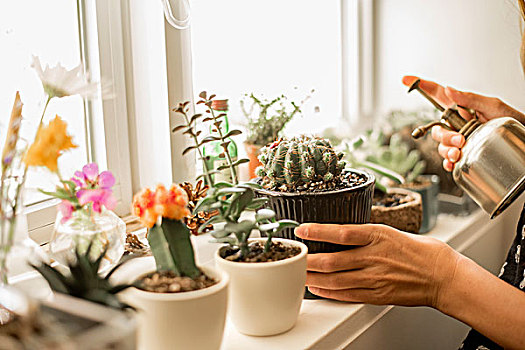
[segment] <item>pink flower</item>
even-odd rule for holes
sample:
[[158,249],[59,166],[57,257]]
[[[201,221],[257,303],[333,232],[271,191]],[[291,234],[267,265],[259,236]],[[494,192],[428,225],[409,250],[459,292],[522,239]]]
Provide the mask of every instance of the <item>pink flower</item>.
[[97,164],[95,163],[89,163],[84,166],[82,170],[83,176],[84,174],[84,179],[91,182],[95,182],[96,181],[99,174],[99,169]]
[[115,209],[117,202],[111,190],[107,189],[82,189],[77,192],[77,197],[79,200],[79,205],[83,206],[91,202],[93,210],[99,213],[101,212],[103,206],[109,210]]
[[98,175],[98,184],[100,188],[107,189],[111,189],[111,188],[115,183],[115,179],[112,173],[108,171],[104,171]]
[[97,163],[90,163],[85,165],[81,171],[76,171],[71,179],[76,185],[78,187],[82,189],[95,189],[99,188],[106,189],[110,189],[115,183],[115,179],[113,175],[110,171],[104,171],[99,174],[99,169]]
[[74,208],[70,201],[64,200],[62,200],[57,207],[57,208],[62,215],[61,223],[63,224],[67,221],[72,217],[72,213],[74,210]]

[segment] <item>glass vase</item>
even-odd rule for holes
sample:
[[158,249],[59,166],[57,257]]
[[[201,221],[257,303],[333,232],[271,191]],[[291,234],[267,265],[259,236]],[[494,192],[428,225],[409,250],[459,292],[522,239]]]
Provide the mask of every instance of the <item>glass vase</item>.
[[103,272],[107,270],[118,263],[124,252],[126,229],[125,223],[116,214],[109,210],[104,209],[99,213],[93,211],[79,210],[75,211],[70,219],[63,222],[63,218],[60,212],[57,215],[52,238],[49,245],[51,256],[61,264],[66,265],[75,258],[75,250],[79,250],[80,254],[85,254],[91,243],[90,258],[94,260],[106,251],[100,267],[99,272]]

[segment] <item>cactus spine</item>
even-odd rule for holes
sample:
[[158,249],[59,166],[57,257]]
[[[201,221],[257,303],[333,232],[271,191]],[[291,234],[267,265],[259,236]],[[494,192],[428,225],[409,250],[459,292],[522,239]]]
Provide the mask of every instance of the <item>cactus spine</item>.
[[342,159],[344,153],[337,153],[333,148],[328,140],[303,136],[290,139],[284,138],[262,148],[259,158],[262,164],[257,170],[257,175],[263,178],[264,182],[271,188],[275,188],[283,186],[290,188],[297,186],[319,181],[327,182],[338,179],[346,163]]

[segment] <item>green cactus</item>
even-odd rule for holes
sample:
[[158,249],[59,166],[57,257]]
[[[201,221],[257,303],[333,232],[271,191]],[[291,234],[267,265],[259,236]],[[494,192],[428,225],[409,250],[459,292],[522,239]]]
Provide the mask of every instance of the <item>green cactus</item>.
[[191,243],[189,229],[180,221],[163,218],[161,226],[157,224],[151,228],[148,234],[148,240],[157,265],[157,271],[164,271],[169,270],[180,276],[186,276],[192,278],[198,277],[202,273],[196,265],[193,247]]
[[268,184],[270,188],[277,188],[284,185],[288,188],[293,188],[296,186],[318,181],[328,182],[338,178],[345,166],[345,161],[342,160],[343,154],[335,151],[328,140],[315,137],[310,137],[302,136],[290,139],[284,138],[262,148],[259,158],[262,164],[257,170],[257,175],[263,178],[263,181]]

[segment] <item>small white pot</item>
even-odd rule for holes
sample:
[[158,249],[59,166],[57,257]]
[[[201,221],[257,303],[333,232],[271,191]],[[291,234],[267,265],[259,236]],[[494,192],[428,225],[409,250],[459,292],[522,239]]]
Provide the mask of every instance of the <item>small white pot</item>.
[[[227,310],[229,277],[225,273],[213,268],[205,267],[200,267],[207,276],[214,278],[220,282],[210,287],[196,291],[177,293],[157,293],[145,291],[135,288],[130,288],[122,293],[124,301],[138,309],[138,341],[139,349],[202,349],[208,350],[220,348],[223,336]],[[155,263],[153,257],[133,259],[114,274],[117,281],[129,283],[142,275],[155,271]],[[127,278],[123,279],[121,270],[125,270]]]
[[[300,242],[286,239],[273,238],[273,242],[280,242],[288,246],[296,246],[301,248],[300,254],[291,258],[272,262],[245,263],[228,261],[221,257],[218,250],[215,256],[216,266],[230,275],[230,305],[229,314],[238,331],[246,335],[261,336],[275,335],[287,331],[293,327],[297,319],[303,298],[306,279],[307,255],[307,246]],[[250,239],[251,242],[256,241],[265,242],[266,238]]]

